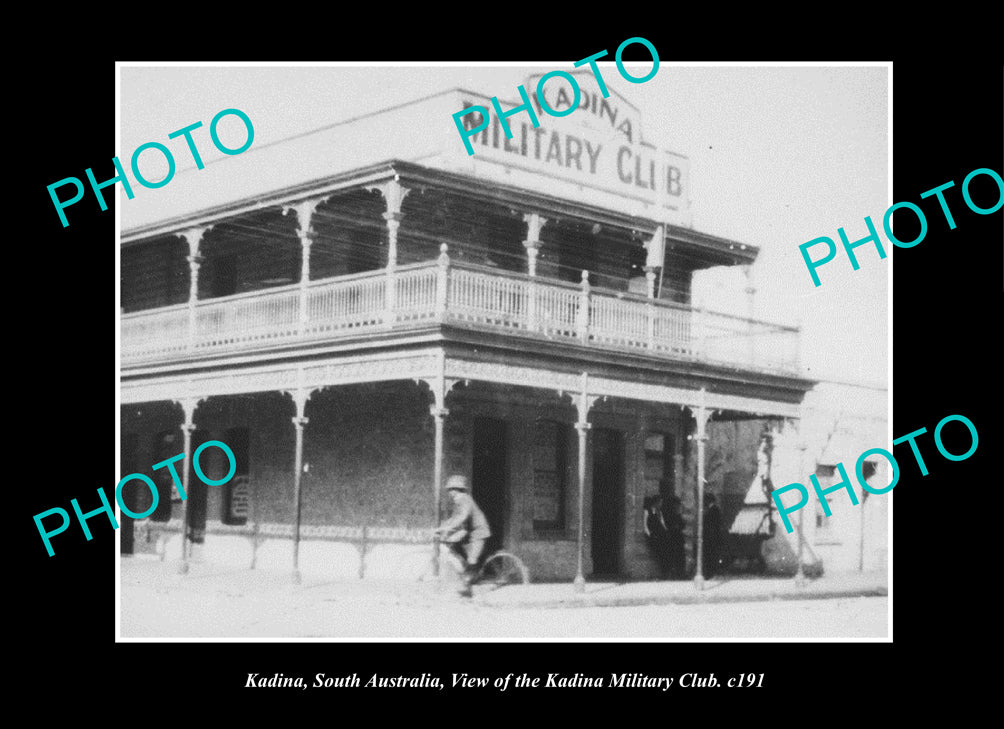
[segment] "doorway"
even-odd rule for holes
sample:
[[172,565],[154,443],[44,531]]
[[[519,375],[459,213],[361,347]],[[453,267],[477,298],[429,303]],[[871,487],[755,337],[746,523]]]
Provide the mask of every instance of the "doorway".
[[621,554],[624,489],[624,445],[622,432],[613,429],[594,428],[593,435],[592,524],[591,552],[594,575],[610,576],[619,574],[621,570]]
[[[127,433],[122,436],[120,459],[121,474],[131,474],[139,471],[137,458],[138,436],[134,433]],[[132,554],[134,549],[134,523],[132,518],[127,518],[122,511],[120,522],[121,531],[120,554]],[[142,513],[146,508],[140,509],[137,485],[134,481],[130,481],[123,487],[122,494],[123,503],[134,513]]]
[[507,425],[505,421],[492,418],[483,417],[474,419],[472,450],[472,496],[486,516],[492,533],[485,546],[485,556],[501,548],[505,541],[505,508],[507,484],[506,474],[507,454]]

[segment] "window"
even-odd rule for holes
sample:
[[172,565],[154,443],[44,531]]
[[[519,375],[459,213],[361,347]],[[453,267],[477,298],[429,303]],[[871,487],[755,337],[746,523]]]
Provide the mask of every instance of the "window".
[[224,494],[221,519],[224,524],[233,525],[245,525],[248,519],[250,495],[249,466],[248,448],[249,436],[247,428],[235,428],[227,431],[224,442],[229,446],[235,457],[236,463],[236,469],[234,477],[224,485]]
[[566,425],[552,421],[540,420],[535,423],[533,446],[533,465],[534,469],[533,490],[533,525],[535,531],[546,531],[561,530],[565,528],[565,498],[568,430]]
[[646,495],[657,494],[662,496],[664,503],[667,503],[670,497],[675,495],[674,462],[674,438],[672,434],[654,433],[648,433],[645,438],[645,460],[644,473],[646,488]]
[[[835,543],[839,541],[836,537],[837,532],[834,528],[834,520],[835,516],[834,507],[837,499],[841,497],[842,491],[837,491],[824,497],[831,516],[827,516],[822,504],[817,498],[815,502],[815,526],[816,542],[826,543],[830,542]],[[815,474],[821,489],[824,490],[832,486],[839,475],[836,470],[836,466],[818,465]],[[846,494],[842,498],[846,499]]]
[[[150,517],[152,521],[163,522],[169,521],[172,515],[172,502],[181,500],[172,477],[170,468],[164,467],[154,471],[153,479],[158,489],[159,498],[157,508]],[[165,431],[157,434],[155,445],[156,458],[155,463],[161,462],[178,454],[181,450],[179,439],[174,431]],[[180,478],[181,474],[181,463],[175,463]]]

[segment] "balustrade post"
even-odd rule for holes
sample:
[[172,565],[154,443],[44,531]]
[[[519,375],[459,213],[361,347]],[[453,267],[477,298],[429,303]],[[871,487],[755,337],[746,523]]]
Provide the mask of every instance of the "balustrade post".
[[198,297],[198,274],[200,266],[204,259],[199,253],[200,242],[205,233],[209,231],[212,226],[199,228],[191,228],[177,234],[189,245],[189,254],[186,258],[189,264],[190,273],[188,307],[188,323],[187,346],[190,351],[195,346],[197,317],[196,305]]
[[[528,331],[538,331],[540,327],[538,315],[538,308],[539,288],[536,280],[535,269],[535,264],[531,269],[530,279],[527,284],[526,293],[526,323]],[[528,249],[528,253],[532,250],[534,254],[531,259],[534,263],[536,259],[536,249]]]
[[198,274],[201,264],[204,260],[203,256],[193,255],[185,257],[189,264],[190,272],[190,288],[188,304],[188,330],[187,345],[190,350],[194,347],[196,331],[196,306],[198,286]]
[[436,313],[440,321],[444,320],[447,307],[448,286],[449,264],[448,247],[446,243],[442,243],[440,247],[440,254],[437,261],[438,267],[437,273],[436,294]]
[[401,184],[399,175],[395,174],[392,180],[367,187],[366,189],[378,191],[384,198],[386,210],[382,215],[387,224],[388,242],[384,300],[384,310],[383,319],[386,324],[390,325],[396,320],[397,300],[397,278],[396,274],[398,233],[403,215],[402,210],[403,202],[411,190]]
[[654,266],[645,266],[645,272],[647,283],[647,293],[649,301],[647,303],[647,345],[649,350],[654,350],[655,326],[656,307],[652,304],[655,294],[655,288],[656,270]]
[[528,274],[531,279],[527,288],[526,321],[528,330],[533,331],[538,330],[539,326],[537,311],[538,287],[535,280],[536,276],[537,259],[540,246],[540,232],[547,220],[537,213],[529,213],[522,216],[527,225],[527,236],[523,243],[527,253],[528,261]]
[[589,274],[587,270],[582,270],[581,274],[580,295],[579,293],[576,326],[578,338],[584,343],[589,342],[589,319],[590,297],[590,286],[588,278]]
[[312,242],[315,237],[315,233],[312,228],[312,220],[314,212],[321,201],[320,199],[302,201],[294,205],[286,205],[283,209],[285,214],[290,210],[295,210],[297,218],[298,234],[301,246],[301,269],[299,285],[298,310],[298,330],[302,333],[309,316],[307,298],[307,288],[310,277],[310,255]]
[[307,284],[309,280],[310,260],[310,253],[313,236],[311,233],[303,233],[300,238],[302,255],[301,258],[301,274],[298,303],[299,309],[299,329],[302,334],[304,327],[309,318],[307,290]]
[[399,211],[383,213],[383,217],[386,221],[388,230],[388,260],[386,268],[385,289],[385,305],[384,322],[391,325],[396,320],[397,296],[397,277],[396,273],[397,259],[397,236],[402,215]]

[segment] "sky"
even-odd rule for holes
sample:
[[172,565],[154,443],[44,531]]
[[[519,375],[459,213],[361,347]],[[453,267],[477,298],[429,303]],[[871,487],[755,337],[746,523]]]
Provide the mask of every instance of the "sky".
[[[690,158],[692,227],[696,230],[757,246],[761,251],[754,268],[754,318],[802,327],[800,354],[807,377],[879,385],[888,384],[889,293],[893,248],[882,238],[888,257],[882,260],[873,246],[856,248],[860,269],[855,272],[843,251],[817,271],[823,284],[815,288],[797,246],[824,235],[839,243],[838,228],[844,227],[851,242],[867,235],[864,216],[870,216],[878,229],[890,200],[889,67],[882,65],[786,66],[661,65],[653,79],[637,85],[622,80],[613,65],[601,65],[604,80],[641,110],[644,140]],[[120,66],[120,133],[117,153],[126,167],[134,149],[145,142],[158,141],[175,149],[167,134],[201,120],[206,127],[217,112],[230,107],[244,110],[254,122],[255,141],[245,155],[252,155],[257,147],[458,86],[505,100],[518,98],[517,86],[533,73],[572,69],[572,59],[511,65],[361,66]],[[736,268],[708,270],[695,281],[694,304],[746,316],[745,282]],[[189,157],[178,154],[178,175],[170,185],[185,184],[184,168],[195,166]],[[198,145],[207,163],[224,156],[207,143]],[[119,205],[122,227],[128,227],[130,200]],[[418,123],[401,134],[424,134]],[[634,70],[641,76],[651,65]],[[822,245],[812,255],[822,256]]]

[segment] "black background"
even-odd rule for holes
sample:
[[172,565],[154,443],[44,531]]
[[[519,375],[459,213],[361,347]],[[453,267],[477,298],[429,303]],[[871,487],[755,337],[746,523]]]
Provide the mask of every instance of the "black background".
[[[8,166],[8,215],[18,222],[9,249],[9,365],[16,374],[9,401],[11,488],[15,493],[13,553],[29,579],[8,592],[27,620],[9,623],[17,649],[12,669],[29,673],[34,690],[52,697],[47,712],[105,712],[95,702],[104,697],[141,714],[170,707],[165,718],[240,717],[263,703],[291,710],[290,716],[319,701],[332,710],[325,720],[348,720],[339,711],[350,703],[370,708],[374,720],[396,714],[460,721],[446,716],[458,700],[478,703],[489,717],[492,706],[531,699],[552,707],[554,718],[580,704],[620,705],[617,720],[647,721],[632,709],[651,702],[667,720],[683,708],[721,719],[726,711],[755,722],[811,720],[811,716],[866,716],[865,703],[903,701],[948,702],[965,691],[971,650],[991,634],[969,611],[994,583],[993,556],[974,541],[995,520],[994,482],[981,476],[999,445],[997,433],[1003,211],[984,217],[971,212],[961,200],[961,180],[974,168],[1002,170],[1001,61],[977,57],[986,35],[977,22],[949,37],[947,25],[909,32],[857,17],[844,34],[833,27],[752,37],[749,25],[738,43],[722,17],[713,24],[673,25],[642,20],[572,24],[573,8],[555,24],[527,11],[499,7],[493,20],[477,20],[460,8],[450,27],[403,37],[408,22],[386,8],[388,19],[365,29],[366,49],[346,48],[344,38],[358,32],[357,21],[333,16],[330,27],[307,29],[314,21],[304,8],[260,34],[190,19],[166,20],[162,35],[145,33],[155,26],[113,28],[84,47],[49,32],[39,47],[50,49],[38,65],[20,66],[11,99],[31,102],[8,108],[8,145],[23,162]],[[894,201],[913,201],[929,212],[930,230],[921,246],[897,251],[894,280],[894,437],[926,426],[920,444],[931,474],[923,478],[905,452],[894,504],[893,643],[474,644],[470,643],[360,644],[115,644],[114,533],[94,519],[94,540],[87,543],[74,523],[60,538],[56,558],[47,557],[31,515],[115,484],[114,214],[85,203],[73,208],[70,228],[61,228],[44,186],[93,166],[99,180],[110,178],[114,144],[114,60],[498,60],[576,60],[636,34],[651,39],[664,63],[685,60],[893,61]],[[767,673],[764,688],[745,692],[527,691],[499,695],[490,690],[427,692],[310,692],[242,689],[247,674],[431,674],[583,673]],[[937,454],[930,436],[941,417],[963,413],[979,428],[980,446],[971,459],[953,464]],[[950,231],[920,193],[950,180],[957,184],[945,193],[958,227]],[[884,210],[861,210],[877,221]]]

